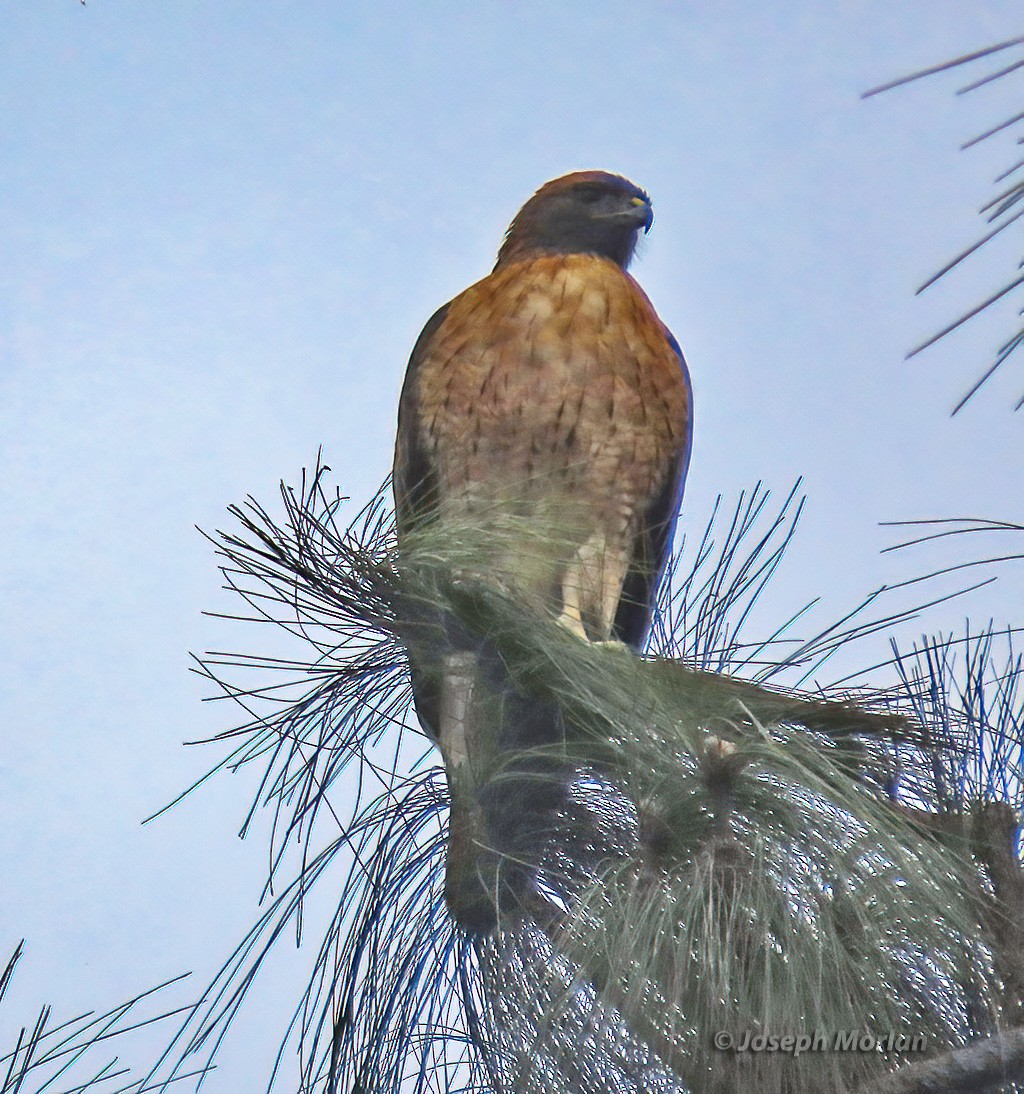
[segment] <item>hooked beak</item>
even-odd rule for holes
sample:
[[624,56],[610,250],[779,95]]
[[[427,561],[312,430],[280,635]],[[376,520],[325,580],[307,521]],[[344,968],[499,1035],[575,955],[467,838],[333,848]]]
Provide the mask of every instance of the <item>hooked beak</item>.
[[627,205],[613,212],[596,213],[597,219],[619,221],[628,223],[634,231],[642,226],[645,233],[649,231],[654,219],[653,210],[650,201],[639,197],[631,197]]
[[638,197],[633,197],[630,201],[630,216],[636,220],[638,226],[642,224],[645,234],[649,231],[653,223],[654,218],[652,205],[648,200]]

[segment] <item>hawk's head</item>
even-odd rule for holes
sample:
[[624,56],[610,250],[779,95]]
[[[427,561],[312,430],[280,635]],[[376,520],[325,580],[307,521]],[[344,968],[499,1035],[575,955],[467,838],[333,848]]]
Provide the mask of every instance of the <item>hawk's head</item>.
[[522,207],[510,225],[498,257],[497,266],[532,253],[572,254],[589,253],[606,256],[625,268],[631,259],[640,230],[648,231],[653,221],[652,205],[647,193],[624,177],[601,171],[579,171],[547,182]]

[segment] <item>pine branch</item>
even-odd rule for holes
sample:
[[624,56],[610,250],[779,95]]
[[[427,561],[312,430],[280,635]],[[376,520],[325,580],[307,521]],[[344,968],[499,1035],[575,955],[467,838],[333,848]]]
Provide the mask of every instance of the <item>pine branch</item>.
[[1024,1082],[1024,1027],[1000,1032],[937,1056],[905,1065],[887,1078],[864,1087],[860,1094],[981,1094],[1007,1082]]

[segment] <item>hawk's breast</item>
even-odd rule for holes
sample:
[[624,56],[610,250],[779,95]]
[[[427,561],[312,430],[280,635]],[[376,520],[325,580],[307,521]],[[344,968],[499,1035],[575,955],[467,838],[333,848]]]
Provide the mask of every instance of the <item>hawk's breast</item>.
[[515,498],[541,492],[549,499],[589,505],[592,517],[619,526],[624,534],[663,487],[685,452],[689,441],[690,395],[684,364],[670,336],[637,283],[611,260],[589,255],[544,255],[503,266],[453,300],[420,365],[417,378],[421,433],[438,476],[439,501],[490,499],[507,492]]

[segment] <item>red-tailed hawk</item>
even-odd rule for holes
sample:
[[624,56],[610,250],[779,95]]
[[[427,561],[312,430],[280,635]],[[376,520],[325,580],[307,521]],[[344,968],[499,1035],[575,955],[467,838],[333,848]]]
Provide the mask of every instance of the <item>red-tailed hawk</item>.
[[[428,321],[413,350],[401,396],[394,473],[399,542],[425,525],[495,528],[494,552],[482,553],[473,572],[561,621],[582,638],[594,641],[618,640],[640,650],[646,638],[682,495],[692,437],[691,387],[681,349],[627,269],[640,234],[654,219],[648,194],[620,175],[585,170],[547,182],[512,220],[492,273],[446,304]],[[523,766],[518,798],[507,769],[501,774],[502,793],[488,782],[496,747],[503,755],[558,741],[558,713],[511,691],[502,696],[501,664],[481,648],[432,655],[422,649],[409,651],[417,715],[444,755],[453,800],[445,897],[456,921],[471,931],[487,931],[528,892],[538,848],[564,802],[565,790],[541,761]],[[504,514],[516,530],[511,542],[496,535]]]

